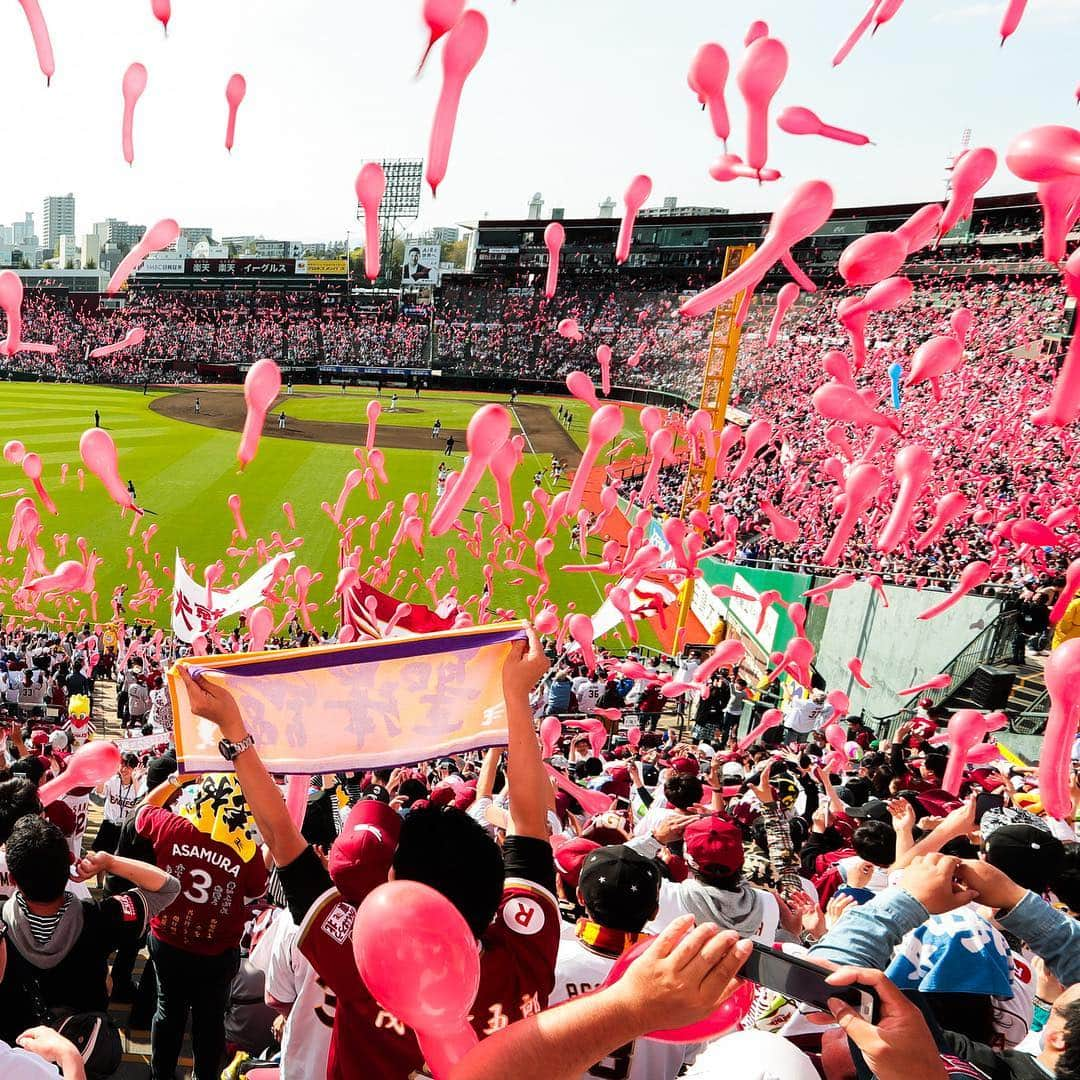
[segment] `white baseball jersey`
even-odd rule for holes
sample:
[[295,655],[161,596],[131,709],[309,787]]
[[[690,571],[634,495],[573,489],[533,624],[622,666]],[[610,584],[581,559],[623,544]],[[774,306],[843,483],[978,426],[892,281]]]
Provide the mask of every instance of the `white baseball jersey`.
[[[693,1061],[701,1047],[697,1044],[671,1044],[640,1038],[615,1049],[610,1055],[587,1070],[583,1077],[601,1080],[674,1080],[684,1065]],[[552,1006],[601,986],[614,964],[616,959],[591,951],[578,937],[561,940],[556,963],[555,984],[548,1004]]]
[[62,797],[61,801],[65,803],[72,811],[75,818],[75,828],[68,841],[71,852],[77,862],[81,857],[83,838],[87,827],[91,788],[80,788]]
[[301,1080],[325,1076],[335,1009],[335,996],[320,980],[313,967],[297,946],[298,928],[287,910],[274,908],[264,913],[257,923],[250,961],[265,974],[265,994],[281,1004],[292,1004],[285,1026],[282,1043],[281,1080]]

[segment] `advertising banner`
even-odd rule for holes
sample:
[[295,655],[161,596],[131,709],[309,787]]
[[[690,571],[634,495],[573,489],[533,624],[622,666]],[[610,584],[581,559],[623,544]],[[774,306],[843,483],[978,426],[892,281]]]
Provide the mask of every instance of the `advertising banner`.
[[439,268],[441,261],[441,245],[408,241],[405,245],[404,259],[401,282],[403,286],[422,285],[439,286],[441,279],[441,272]]

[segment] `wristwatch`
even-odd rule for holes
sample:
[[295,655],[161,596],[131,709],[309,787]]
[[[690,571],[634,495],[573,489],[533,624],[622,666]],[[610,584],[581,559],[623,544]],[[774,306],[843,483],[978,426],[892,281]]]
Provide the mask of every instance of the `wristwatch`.
[[221,739],[218,745],[219,751],[224,759],[228,761],[232,761],[243,752],[253,747],[255,743],[254,736],[248,732],[244,738],[238,741],[231,741],[227,739]]

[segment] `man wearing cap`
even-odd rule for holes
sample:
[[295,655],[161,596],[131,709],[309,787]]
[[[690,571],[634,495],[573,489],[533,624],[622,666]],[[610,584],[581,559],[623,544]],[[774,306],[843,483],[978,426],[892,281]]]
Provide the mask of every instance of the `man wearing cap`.
[[588,855],[600,848],[598,842],[582,837],[567,837],[561,835],[551,837],[556,873],[556,890],[563,922],[562,937],[573,937],[579,919],[586,914],[579,901],[577,892],[582,866]]
[[291,912],[300,926],[299,947],[337,999],[326,1075],[331,1080],[404,1080],[420,1072],[425,1060],[412,1030],[375,1000],[359,975],[350,937],[357,907],[377,885],[389,879],[418,881],[441,892],[464,917],[480,948],[480,981],[471,1016],[474,1031],[481,1039],[543,1009],[552,990],[561,919],[554,893],[554,868],[548,837],[547,805],[551,792],[532,721],[529,695],[549,665],[535,634],[529,630],[527,643],[515,641],[501,671],[508,732],[507,779],[513,830],[500,849],[477,822],[456,807],[413,809],[404,821],[386,805],[366,799],[352,809],[325,869],[291,820],[234,699],[226,690],[194,678],[186,668],[179,669],[195,713],[217,724],[223,736],[222,752],[230,757],[260,830],[275,859]]
[[[659,912],[649,926],[650,932],[660,932],[680,915],[693,914],[699,923],[712,922],[725,929],[731,929],[767,945],[773,945],[783,912],[774,894],[753,887],[743,880],[742,873],[745,858],[742,833],[738,825],[715,815],[707,815],[687,824],[682,834],[685,860],[691,872],[685,882],[664,881],[661,888]],[[655,835],[629,842],[631,847],[649,858],[656,858],[662,845]],[[797,919],[790,929],[798,931]]]
[[[551,1005],[566,1001],[602,986],[619,957],[636,944],[646,923],[656,915],[662,876],[655,862],[624,844],[598,848],[587,855],[582,863],[577,892],[587,916],[578,921],[575,936],[561,941],[556,967],[555,988],[551,997]],[[619,1077],[623,1080],[673,1080],[696,1054],[696,1045],[640,1039],[621,1045],[586,1072],[585,1077],[607,1078]]]

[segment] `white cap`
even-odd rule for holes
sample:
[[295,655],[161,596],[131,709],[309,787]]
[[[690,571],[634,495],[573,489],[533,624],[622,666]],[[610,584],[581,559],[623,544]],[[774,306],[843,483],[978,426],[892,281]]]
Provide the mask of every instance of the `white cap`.
[[745,1030],[723,1036],[710,1043],[698,1056],[694,1064],[685,1074],[685,1080],[783,1080],[819,1080],[819,1075],[809,1057],[781,1035],[754,1030]]
[[736,761],[728,761],[723,764],[722,769],[722,775],[725,777],[738,777],[740,778],[744,776],[744,769],[740,762]]

